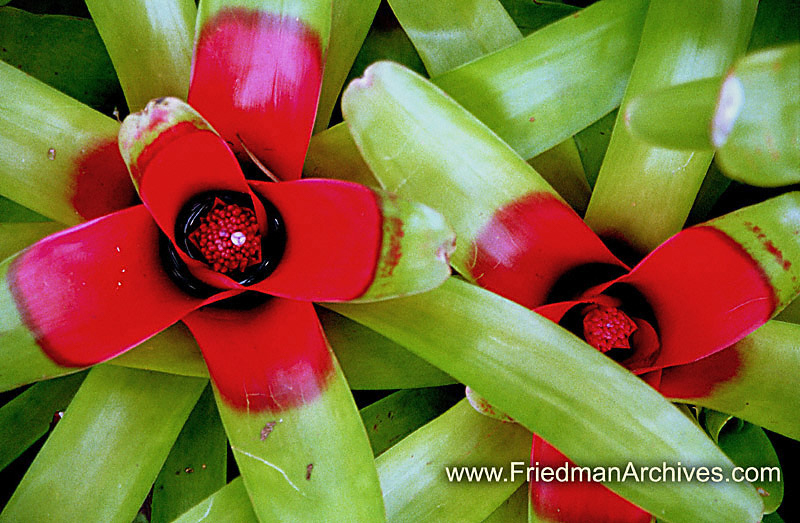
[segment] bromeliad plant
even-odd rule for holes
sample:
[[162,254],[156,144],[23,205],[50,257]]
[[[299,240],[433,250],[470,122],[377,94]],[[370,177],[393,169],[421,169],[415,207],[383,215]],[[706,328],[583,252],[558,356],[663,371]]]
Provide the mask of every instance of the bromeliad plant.
[[[316,112],[331,17],[331,2],[258,3],[205,1],[200,7],[187,104],[173,97],[155,99],[121,123],[119,139],[79,151],[50,146],[48,159],[65,158],[76,197],[68,201],[71,220],[101,211],[114,211],[46,238],[3,263],[3,385],[7,388],[72,372],[109,360],[181,320],[196,338],[208,366],[225,429],[259,519],[330,519],[344,512],[359,520],[372,521],[383,518],[383,505],[369,445],[349,391],[319,324],[311,301],[370,301],[425,291],[441,283],[449,274],[448,256],[454,246],[454,235],[438,213],[388,194],[344,181],[298,180]],[[124,494],[121,500],[88,500],[102,506],[88,510],[78,498],[64,506],[38,503],[52,489],[39,472],[59,459],[56,442],[44,449],[2,513],[5,520],[127,518],[138,494]],[[158,437],[173,438],[202,389],[202,381],[184,378],[174,392],[175,412]],[[116,379],[129,386],[138,380],[120,369],[91,371],[77,402]],[[119,185],[114,176],[126,168],[143,203],[116,211]],[[4,86],[23,98],[26,84],[57,97],[8,65],[2,64]],[[234,155],[255,163],[274,181],[246,179]],[[169,382],[145,376],[139,385],[170,395]],[[58,430],[66,434],[82,430],[72,410]],[[68,107],[97,120],[91,112],[67,101]],[[17,123],[12,105],[3,107],[11,123]],[[107,177],[110,184],[88,186]]]
[[[663,332],[650,297],[629,290],[641,267],[616,280],[629,266],[614,257],[542,180],[486,128],[422,80],[382,64],[351,89],[345,99],[345,115],[366,159],[381,178],[440,207],[464,237],[453,263],[465,277],[477,281],[507,272],[496,290],[502,294],[520,291],[515,282],[526,279],[511,267],[522,258],[535,273],[532,291],[562,299],[566,329],[499,295],[455,278],[430,293],[368,305],[328,305],[364,322],[430,360],[539,435],[534,447],[560,460],[557,448],[579,464],[672,463],[730,466],[743,463],[713,430],[711,439],[652,388],[586,342],[607,347],[608,329],[584,331],[583,316],[617,315],[630,348],[612,348],[606,353],[661,351]],[[151,98],[169,95],[187,98],[211,124],[177,100],[159,100],[124,125],[123,149],[145,204],[160,225],[185,202],[158,186],[166,181],[187,200],[209,180],[248,197],[214,194],[192,208],[201,214],[186,231],[169,222],[162,228],[186,249],[161,241],[183,283],[202,295],[231,276],[241,280],[209,301],[242,291],[258,254],[271,253],[281,229],[252,229],[290,187],[334,187],[366,196],[366,189],[335,183],[244,181],[215,128],[245,164],[257,163],[279,177],[298,170],[307,135],[296,128],[280,134],[258,125],[273,108],[246,77],[231,85],[224,64],[238,63],[244,72],[273,72],[250,51],[279,40],[280,71],[312,78],[295,90],[279,91],[294,103],[274,107],[313,110],[299,101],[317,96],[304,88],[318,81],[317,39],[296,28],[305,26],[323,37],[326,17],[308,3],[282,2],[281,16],[248,16],[273,2],[238,1],[233,19],[218,15],[211,2],[202,2],[194,75],[206,73],[188,89],[194,7],[192,2],[88,2],[133,110],[144,107]],[[390,2],[435,82],[528,159],[556,145],[558,153],[577,156],[571,136],[619,105],[627,84],[629,94],[665,87],[659,83],[721,75],[748,34],[755,3],[709,3],[607,0],[582,11],[564,4],[537,6],[512,0],[468,2]],[[218,468],[226,438],[205,395],[172,445],[206,381],[99,365],[90,373],[0,519],[36,513],[102,520],[130,520],[161,469],[153,491],[153,507],[163,506],[160,491]],[[257,353],[231,366],[229,352],[211,367],[228,436],[244,474],[187,513],[180,520],[333,518],[380,519],[379,495],[348,392],[336,373],[316,397],[299,407],[249,416],[224,400],[222,384],[249,375],[266,361]],[[67,224],[129,205],[133,186],[117,151],[118,125],[9,68],[2,68],[5,144],[0,155],[0,188],[15,199]],[[375,460],[389,520],[407,521],[432,519],[482,520],[516,489],[522,479],[467,489],[445,482],[443,467],[460,463],[510,465],[530,450],[529,431],[478,415],[464,402],[382,454]],[[638,149],[613,146],[586,217],[595,229],[649,251],[680,229],[711,155]],[[794,326],[771,322],[720,354],[735,354],[734,377],[681,392],[706,395],[682,399],[732,413],[798,438],[793,374],[798,365]],[[764,500],[747,484],[624,484],[611,487],[647,511],[626,505],[601,486],[577,485],[573,493],[536,487],[538,515],[584,511],[587,496],[649,520],[648,512],[668,521],[753,521],[780,501],[779,486],[758,485],[772,495]],[[342,50],[361,37],[340,37],[355,25],[366,31],[377,1],[337,2],[325,73],[317,130],[324,128],[339,87],[324,89],[332,70],[342,79],[349,66]],[[344,125],[315,136],[305,167],[310,173],[370,182],[372,178]],[[249,327],[263,334],[254,342],[293,347],[292,325],[250,321],[253,310],[201,310],[216,323],[193,324],[200,341],[240,340]],[[26,330],[16,329],[3,355],[5,378],[19,384],[62,371],[35,349]],[[204,143],[231,175],[194,177],[190,188],[171,177],[184,171],[172,157],[189,143]],[[186,346],[187,332],[173,327],[136,350],[146,367],[185,371],[185,360],[156,367],[160,349]],[[28,405],[44,396],[70,397],[81,376],[37,383],[10,406]],[[238,263],[204,263],[215,257],[208,232],[221,232],[229,220],[242,226],[221,242]],[[576,178],[559,187],[577,208],[585,208],[589,185]],[[477,246],[509,263],[470,272]],[[555,243],[532,261],[530,230]],[[547,18],[541,11],[568,17],[523,39],[521,35]],[[5,294],[3,319],[19,325],[13,296]],[[756,209],[757,221],[780,213],[769,201]],[[547,228],[543,222],[578,233],[581,245],[561,240],[566,231]],[[479,236],[490,223],[500,223],[501,240]],[[514,211],[544,219],[516,227]],[[755,233],[755,248],[785,247]],[[671,366],[648,374],[664,388]],[[196,172],[209,172],[206,157],[190,158]],[[161,234],[147,212],[141,217],[151,235]],[[719,252],[742,254],[735,244],[716,243]],[[396,405],[376,412],[384,421],[400,411]],[[339,284],[325,281],[302,286],[307,292]],[[759,289],[758,278],[746,277],[743,292]],[[260,284],[276,281],[287,257]],[[108,293],[131,290],[112,278]],[[546,178],[558,186],[563,162]],[[36,234],[53,226],[6,229]],[[261,148],[264,135],[285,151]],[[420,424],[423,408],[404,406]],[[737,256],[746,273],[755,258]],[[517,521],[497,510],[492,521]],[[753,222],[764,233],[782,227]],[[796,268],[791,248],[780,252]],[[296,200],[280,209],[293,216]],[[374,349],[388,341],[372,334]],[[683,184],[662,176],[677,171]],[[399,392],[388,404],[412,397]],[[637,48],[636,75],[628,82]],[[663,290],[661,278],[644,279]],[[131,53],[131,41],[148,42]],[[228,391],[229,398],[258,399]],[[626,173],[615,187],[613,172]],[[28,179],[47,180],[30,188]]]
[[[478,122],[424,81],[389,63],[375,66],[345,93],[343,111],[357,145],[383,186],[417,197],[443,211],[461,238],[452,264],[465,278],[527,307],[570,330],[589,345],[612,357],[670,398],[710,405],[739,387],[742,400],[760,403],[756,408],[726,405],[745,417],[796,437],[799,430],[791,412],[779,405],[783,400],[796,405],[790,370],[758,361],[745,351],[753,345],[738,342],[787,306],[800,292],[798,281],[800,198],[796,192],[730,214],[674,235],[632,269],[622,263],[534,171]],[[624,127],[615,131],[586,219],[611,239],[642,251],[686,216],[698,185],[692,180],[704,174],[712,157],[661,150],[626,137]],[[563,411],[547,420],[534,418],[504,390],[503,378],[527,376],[541,388],[539,373],[515,357],[551,363],[553,357],[566,358],[564,341],[552,335],[539,341],[547,347],[526,352],[506,348],[507,354],[475,358],[498,372],[497,381],[477,376],[469,365],[451,362],[424,337],[404,333],[401,328],[418,314],[440,310],[434,300],[472,293],[455,282],[421,300],[406,301],[411,310],[400,320],[389,319],[400,311],[380,306],[360,311],[347,307],[334,308],[410,346],[475,389],[492,394],[491,401],[534,431],[543,431],[567,453],[585,463],[597,462],[565,435],[567,420],[576,421],[564,406],[570,393],[548,390],[545,398],[533,401]],[[624,520],[648,521],[652,516],[593,485],[560,486],[541,483],[532,485],[532,512],[548,521]],[[663,59],[672,51],[662,28],[682,7],[655,1],[648,12],[639,55],[625,97],[631,97],[670,75],[680,58]],[[766,398],[752,378],[769,370],[788,373],[779,398]],[[681,519],[689,514],[668,513],[635,490],[617,484],[612,487],[660,517]],[[557,467],[567,458],[536,436],[532,460]],[[657,200],[677,197],[652,192],[667,183],[686,194],[674,208]],[[721,69],[730,63],[742,37],[732,32],[729,48],[718,57]],[[691,17],[706,35],[714,30],[715,18]],[[753,6],[743,4],[738,16],[746,35]],[[618,193],[621,201],[609,212],[597,211]],[[585,367],[583,380],[604,379],[603,374]],[[395,153],[398,141],[413,152],[398,160]],[[774,354],[783,362],[782,352],[795,350],[789,339]],[[713,517],[737,519],[732,506]],[[613,191],[629,180],[630,192]],[[638,217],[649,210],[658,218]],[[609,395],[599,393],[597,400],[604,403]],[[788,133],[796,123],[788,115]],[[596,422],[611,428],[612,420]],[[514,364],[528,368],[512,371]]]

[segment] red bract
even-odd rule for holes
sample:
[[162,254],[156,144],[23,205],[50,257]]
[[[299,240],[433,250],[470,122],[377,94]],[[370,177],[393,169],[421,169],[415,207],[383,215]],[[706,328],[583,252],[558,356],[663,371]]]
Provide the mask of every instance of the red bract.
[[[311,132],[322,76],[324,46],[317,32],[298,18],[241,8],[219,10],[203,23],[196,47],[189,101],[209,118],[210,124],[193,108],[174,98],[153,100],[142,112],[127,117],[120,131],[119,147],[143,204],[109,214],[42,240],[19,255],[11,264],[7,277],[18,310],[35,341],[52,361],[63,367],[86,367],[116,356],[182,319],[197,339],[219,393],[229,407],[245,412],[280,411],[309,403],[324,391],[336,368],[311,301],[374,300],[426,290],[442,282],[450,272],[447,263],[455,238],[438,213],[356,184],[329,180],[298,180]],[[246,180],[233,150],[246,159],[250,154],[285,183]]]
[[[530,194],[500,209],[483,229],[472,246],[475,256],[470,276],[482,286],[530,308],[571,331],[671,397],[700,397],[737,374],[738,362],[735,351],[725,350],[767,321],[780,310],[797,291],[797,276],[768,235],[748,221],[748,216],[759,211],[758,205],[679,232],[631,269],[613,255],[573,211],[553,195],[543,192]],[[554,521],[648,521],[650,516],[598,484],[531,483],[531,501],[537,513]],[[532,460],[554,467],[562,465],[568,460],[539,437],[535,437]],[[793,292],[778,293],[776,281],[790,279]],[[797,194],[784,196],[787,202],[797,198]]]

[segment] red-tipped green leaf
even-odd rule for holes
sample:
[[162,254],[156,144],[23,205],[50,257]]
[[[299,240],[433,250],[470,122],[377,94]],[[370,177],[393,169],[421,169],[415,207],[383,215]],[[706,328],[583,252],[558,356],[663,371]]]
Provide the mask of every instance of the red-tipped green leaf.
[[256,512],[262,520],[310,521],[329,520],[346,513],[356,520],[374,521],[380,519],[383,512],[378,483],[366,434],[343,376],[331,354],[311,304],[275,298],[249,311],[213,309],[197,311],[185,319],[201,346],[218,393],[217,402],[230,443]]
[[657,318],[661,348],[652,366],[663,367],[684,364],[709,355],[734,343],[767,321],[776,309],[773,292],[756,263],[736,242],[713,228],[697,227],[683,231],[666,242],[638,265],[630,274],[618,280],[631,284],[644,295]]
[[368,68],[364,77],[351,83],[343,97],[343,112],[354,139],[366,161],[384,187],[401,195],[427,204],[443,213],[456,232],[459,241],[452,263],[463,274],[469,274],[468,268],[474,256],[470,244],[498,208],[530,192],[555,193],[537,173],[472,115],[423,78],[399,65],[388,62],[381,62]]
[[800,290],[800,193],[791,193],[743,209],[681,232],[663,244],[620,280],[633,285],[644,295],[657,318],[661,347],[653,366],[666,367],[688,363],[709,355],[738,341],[763,324],[790,302]]
[[44,239],[23,252],[11,261],[7,278],[9,288],[24,325],[48,357],[64,366],[87,366],[109,359],[161,331],[204,303],[181,292],[163,270],[158,251],[158,229],[144,206],[137,206],[84,224]]
[[141,112],[128,115],[121,128],[119,140],[121,152],[131,174],[132,181],[144,203],[161,228],[170,238],[174,238],[175,222],[179,211],[193,196],[206,191],[225,190],[248,192],[248,186],[233,154],[225,143],[196,111],[185,103],[175,98],[166,98],[151,101]]
[[556,281],[570,269],[584,264],[597,263],[624,266],[570,208],[549,194],[532,193],[499,209],[480,233],[473,245],[474,261],[470,269],[472,278],[481,286],[531,308],[544,304],[546,298]]
[[108,51],[121,84],[130,110],[139,111],[152,98],[167,96],[175,96],[185,99],[187,93],[191,59],[191,50],[196,12],[195,2],[191,0],[122,0],[112,3],[99,0],[87,0],[86,4]]
[[278,267],[267,279],[251,288],[294,299],[321,301],[373,300],[429,290],[444,281],[449,274],[448,257],[453,248],[454,236],[440,215],[425,206],[404,201],[393,195],[375,191],[353,183],[330,180],[303,180],[290,182],[254,184],[254,189],[273,203],[281,215],[286,227],[286,247]]
[[135,196],[116,143],[119,124],[5,63],[0,63],[0,193],[21,204],[48,217],[66,224],[75,224],[83,220],[100,216],[129,205]]
[[412,199],[421,201],[441,211],[456,230],[458,241],[452,263],[462,274],[487,287],[529,306],[541,305],[552,284],[565,272],[576,265],[590,262],[619,263],[581,220],[537,173],[480,122],[424,79],[396,65],[384,62],[370,67],[363,79],[351,84],[344,96],[343,109],[354,138],[366,160],[384,186]]
[[557,472],[559,468],[565,472],[566,481],[539,478],[535,473],[529,477],[531,521],[539,521],[565,523],[583,523],[589,521],[596,523],[649,523],[652,518],[648,513],[627,501],[601,484],[585,480],[571,481],[571,477],[581,478],[590,476],[579,476],[575,465],[565,456],[539,436],[534,435],[531,453],[531,465],[537,472],[547,467]]
[[218,308],[208,308],[196,311],[184,319],[198,342],[208,365],[210,374],[221,396],[230,408],[251,412],[265,411],[278,413],[285,409],[299,406],[312,400],[324,391],[333,372],[333,365],[325,338],[313,307],[310,303],[300,302],[278,298],[271,298],[265,303],[249,310]]
[[316,0],[312,2],[260,2],[241,0],[232,2],[204,1],[199,12],[189,103],[203,114],[239,154],[248,149],[269,169],[281,179],[299,179],[316,112],[322,78],[324,53],[326,48],[331,16],[331,0]]
[[800,409],[796,378],[800,371],[800,325],[771,321],[736,344],[713,355],[688,365],[664,369],[659,390],[666,396],[677,401],[700,405],[731,414],[789,437],[800,440],[800,419],[797,415]]
[[791,192],[755,205],[744,208],[709,221],[706,225],[722,231],[738,244],[750,255],[757,266],[763,273],[764,282],[774,291],[776,314],[796,299],[800,291],[800,192]]
[[38,454],[0,516],[3,521],[98,521],[131,522],[142,505],[179,432],[207,382],[204,380],[103,365],[92,369],[42,449]]

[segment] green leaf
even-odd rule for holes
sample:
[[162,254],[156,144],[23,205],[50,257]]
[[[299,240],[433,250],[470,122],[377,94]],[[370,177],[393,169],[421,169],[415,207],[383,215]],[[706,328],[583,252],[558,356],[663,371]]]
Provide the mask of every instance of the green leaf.
[[773,186],[786,185],[800,181],[800,150],[796,145],[800,140],[800,93],[790,87],[800,75],[800,43],[748,55],[737,62],[725,78],[710,78],[645,93],[632,99],[625,109],[625,121],[632,135],[655,145],[677,149],[717,149],[716,159],[721,168],[733,179],[756,186]]
[[64,226],[56,222],[31,222],[29,223],[0,223],[0,259],[4,259],[16,253],[41,239],[62,229]]
[[793,299],[793,301],[775,318],[781,321],[789,322],[798,324],[800,321],[800,297]]
[[141,110],[149,100],[160,97],[174,96],[186,99],[188,92],[196,10],[194,0],[126,0],[110,3],[100,0],[86,0],[89,10],[111,58],[131,112]]
[[691,225],[706,221],[709,217],[714,206],[725,191],[731,184],[731,180],[721,172],[716,162],[712,162],[700,188],[687,220],[687,225]]
[[378,480],[366,433],[343,375],[335,363],[336,370],[327,386],[317,397],[300,406],[279,411],[240,411],[229,406],[216,392],[218,408],[234,455],[256,513],[263,521],[321,521],[336,520],[346,513],[352,521],[382,521],[384,512]]
[[363,156],[384,187],[408,199],[421,202],[441,212],[457,233],[456,249],[451,258],[451,264],[463,274],[467,274],[474,255],[470,245],[498,208],[532,191],[554,192],[552,188],[520,157],[473,116],[423,78],[395,64],[383,62],[370,66],[362,80],[351,83],[343,95],[342,107],[348,126]]
[[47,433],[54,419],[55,414],[66,409],[86,374],[82,373],[67,377],[46,381],[35,384],[6,404],[0,410],[0,438],[3,442],[0,452],[0,470],[2,470],[42,436]]
[[[525,474],[520,474],[512,479],[507,478],[510,462],[522,463],[521,467],[526,467],[530,456],[531,434],[519,425],[500,422],[477,413],[464,399],[444,414],[416,431],[378,457],[376,461],[384,494],[388,519],[395,521],[480,521],[488,516],[522,484]],[[504,467],[507,481],[486,482],[448,481],[447,468],[471,467]]]
[[[83,218],[76,206],[78,183],[101,172],[108,187],[119,191],[123,200],[127,201],[125,187],[132,188],[115,146],[120,124],[7,64],[0,61],[0,165],[0,193],[16,202],[49,218],[69,225],[79,223]],[[117,179],[112,179],[113,171],[105,169],[107,160],[116,159],[123,170],[122,186],[116,188]],[[98,191],[90,196],[95,199],[105,196]]]
[[360,412],[364,424],[375,456],[379,455],[409,434],[436,417],[453,405],[457,401],[464,397],[463,387],[445,388],[447,389],[435,388],[411,389],[398,391],[364,408]]
[[783,476],[777,455],[769,439],[762,428],[749,423],[744,423],[743,425],[730,428],[726,426],[719,435],[719,446],[731,459],[736,465],[745,469],[752,467],[762,473],[758,479],[752,483],[764,501],[764,513],[774,512],[780,505],[783,499],[784,491]]
[[212,521],[216,523],[257,523],[258,520],[253,510],[241,476],[240,476],[174,520],[173,523],[199,523],[205,521]]
[[800,181],[800,89],[796,89],[800,75],[800,42],[793,45],[768,50],[746,56],[735,64],[722,85],[712,124],[712,140],[717,150],[717,160],[722,170],[732,178],[752,185],[765,186],[786,185]]
[[794,300],[800,292],[800,190],[778,196],[757,204],[749,206],[708,221],[704,225],[713,227],[722,231],[740,245],[751,257],[763,274],[765,283],[769,285],[774,293],[774,313],[776,314]]
[[437,2],[416,2],[412,0],[390,0],[389,4],[406,33],[414,44],[430,76],[437,76],[456,67],[489,53],[517,42],[522,36],[509,15],[497,0],[476,0],[469,2],[454,0],[441,0]]
[[314,134],[327,128],[335,105],[350,70],[368,33],[379,4],[381,0],[334,0],[330,38],[314,129]]
[[603,160],[611,138],[613,128],[617,117],[618,111],[614,110],[592,124],[588,127],[577,133],[574,137],[579,152],[586,176],[590,186],[594,187]]
[[135,517],[180,430],[206,383],[202,380],[108,366],[98,366],[90,372],[60,421],[28,470],[0,517],[0,521],[102,521],[128,523]]
[[227,438],[218,413],[211,388],[207,386],[179,435],[153,486],[151,523],[171,521],[184,512],[225,485],[227,470]]
[[[636,464],[671,463],[718,465],[728,470],[733,465],[695,424],[644,382],[567,331],[527,309],[470,284],[452,278],[441,287],[422,295],[376,304],[331,306],[334,310],[364,324],[403,345],[477,391],[497,408],[546,439],[579,465],[596,464],[623,466],[630,461]],[[718,521],[756,520],[761,515],[761,501],[750,485],[734,483],[642,483],[622,482],[607,486],[648,511],[675,521],[713,520]]]
[[800,325],[785,323],[773,320],[727,350],[736,352],[739,362],[736,374],[733,378],[714,387],[710,393],[703,397],[674,399],[678,401],[699,405],[732,415],[800,441],[800,418],[796,415],[800,410],[800,398],[797,393],[796,376],[800,375]]
[[329,310],[316,308],[327,338],[335,352],[351,389],[375,390],[386,389],[404,389],[439,386],[455,383],[455,380],[443,372],[389,339],[362,325]]
[[631,99],[626,106],[623,119],[633,137],[664,148],[683,150],[711,150],[712,119],[722,80],[717,76],[646,92]]
[[571,5],[553,1],[539,1],[533,2],[529,0],[499,0],[519,28],[523,35],[527,35],[545,26],[569,15],[575,15],[579,8]]
[[[681,229],[687,217],[712,158],[712,152],[683,152],[654,147],[633,137],[624,125],[616,125],[586,215],[586,221],[598,234],[622,240],[638,252],[647,253]],[[622,103],[621,116],[628,102],[638,95],[656,89],[722,74],[745,48],[754,19],[757,1],[751,0],[695,2],[690,0],[653,0],[649,7],[635,64]]]
[[591,193],[591,189],[587,181],[579,152],[575,140],[569,138],[563,142],[527,161],[558,193],[568,204],[580,214],[585,212]]
[[156,371],[186,376],[208,378],[208,370],[199,348],[188,330],[182,323],[178,323],[142,343],[136,347],[107,362],[112,365]]
[[[644,17],[645,1],[606,0],[584,10],[578,18],[570,17],[553,24],[515,44],[437,77],[433,81],[502,138],[524,158],[531,158],[566,140],[619,105],[637,48]],[[347,134],[338,125],[312,138],[306,165],[306,174],[311,176],[338,177],[359,181],[370,178]],[[352,177],[349,171],[354,169],[358,175]]]
[[60,15],[38,15],[10,7],[0,9],[0,59],[18,68],[70,96],[101,111],[109,113],[122,101],[122,93],[110,59],[92,20]]
[[19,223],[24,222],[44,222],[49,220],[45,217],[3,196],[0,196],[0,223],[5,222]]
[[748,49],[750,51],[755,51],[764,48],[796,42],[800,39],[800,26],[796,23],[800,15],[800,5],[794,0],[759,0],[759,3]]
[[488,517],[482,523],[528,523],[529,490],[529,486],[526,481]]
[[639,41],[646,2],[610,0],[598,3],[582,11],[579,17],[568,17],[537,31],[518,43],[435,78],[435,83],[495,132],[524,158],[531,158],[565,140],[619,105],[628,78]]

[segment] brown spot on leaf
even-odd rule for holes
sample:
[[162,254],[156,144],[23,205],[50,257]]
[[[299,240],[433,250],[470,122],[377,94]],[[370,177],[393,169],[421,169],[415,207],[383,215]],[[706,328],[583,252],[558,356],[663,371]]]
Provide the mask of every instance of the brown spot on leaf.
[[314,463],[311,463],[307,465],[306,470],[305,480],[310,480],[314,465],[312,464]]
[[264,427],[262,429],[260,433],[260,437],[261,441],[262,441],[266,440],[269,435],[270,435],[277,423],[276,421],[271,421],[267,423],[266,423]]
[[188,474],[195,472],[193,471],[195,470],[191,467],[187,467],[183,470]]
[[530,122],[535,122],[535,117],[533,116],[532,115],[529,119]]

